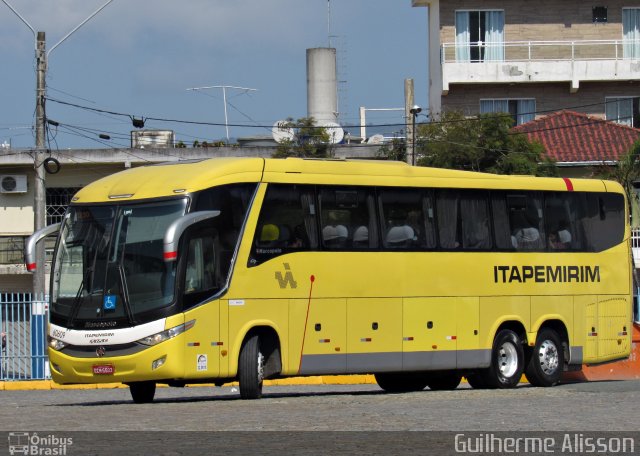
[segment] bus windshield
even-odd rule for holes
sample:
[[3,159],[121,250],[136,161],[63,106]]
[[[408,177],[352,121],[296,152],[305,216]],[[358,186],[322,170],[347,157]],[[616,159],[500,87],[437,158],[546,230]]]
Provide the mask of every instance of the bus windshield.
[[143,321],[142,315],[170,305],[174,300],[175,278],[175,262],[164,262],[163,257],[163,237],[168,226],[176,219],[185,214],[187,199],[179,199],[148,204],[86,206],[70,207],[63,224],[53,270],[51,321],[70,327],[96,328],[125,326]]

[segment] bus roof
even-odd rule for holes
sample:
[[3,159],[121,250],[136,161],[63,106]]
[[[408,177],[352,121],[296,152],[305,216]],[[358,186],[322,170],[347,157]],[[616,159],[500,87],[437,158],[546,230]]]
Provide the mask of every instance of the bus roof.
[[285,159],[265,159],[257,158],[215,158],[197,161],[176,162],[138,167],[108,176],[88,185],[77,193],[73,201],[77,203],[102,202],[121,200],[138,200],[187,194],[218,185],[242,182],[298,183],[305,184],[400,186],[504,189],[530,189],[564,191],[570,190],[585,191],[610,191],[622,193],[622,187],[614,182],[591,179],[539,178],[528,176],[499,175],[437,168],[413,167],[401,162],[378,161],[374,160],[312,159],[289,158]]

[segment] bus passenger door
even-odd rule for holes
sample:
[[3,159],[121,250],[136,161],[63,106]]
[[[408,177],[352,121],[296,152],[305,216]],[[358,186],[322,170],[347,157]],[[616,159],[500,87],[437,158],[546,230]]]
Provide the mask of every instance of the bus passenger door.
[[457,344],[456,315],[457,298],[446,298],[436,297],[432,298],[419,297],[415,298],[404,298],[403,303],[403,332],[402,336],[403,352],[403,363],[402,370],[407,371],[413,371],[447,369],[454,369],[456,365],[456,348]]
[[402,370],[402,298],[348,298],[347,303],[347,372],[352,373],[369,373]]
[[346,301],[343,297],[335,299],[290,299],[290,330],[289,334],[290,360],[297,360],[300,374],[335,374],[347,372],[346,314]]

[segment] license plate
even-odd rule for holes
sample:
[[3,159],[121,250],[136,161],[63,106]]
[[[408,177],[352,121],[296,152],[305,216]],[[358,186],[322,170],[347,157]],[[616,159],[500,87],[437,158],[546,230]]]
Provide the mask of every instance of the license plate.
[[115,366],[111,365],[94,365],[93,368],[93,374],[100,375],[113,375],[115,372]]

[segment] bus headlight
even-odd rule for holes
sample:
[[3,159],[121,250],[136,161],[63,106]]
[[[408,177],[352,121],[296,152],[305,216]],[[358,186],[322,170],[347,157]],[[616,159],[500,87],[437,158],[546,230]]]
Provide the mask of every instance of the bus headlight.
[[50,348],[55,349],[53,350],[59,351],[66,347],[68,344],[60,340],[53,338],[49,336],[48,339],[49,339],[48,343]]
[[195,319],[185,323],[161,332],[142,338],[136,342],[146,345],[153,346],[170,339],[175,337],[184,332],[192,328],[195,324]]

